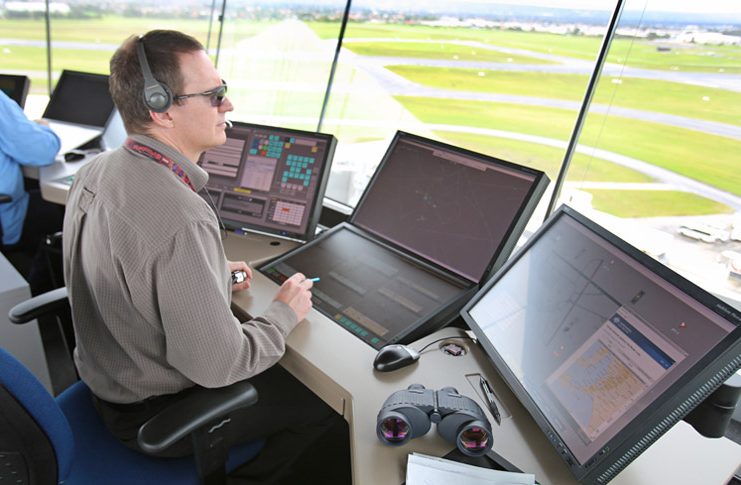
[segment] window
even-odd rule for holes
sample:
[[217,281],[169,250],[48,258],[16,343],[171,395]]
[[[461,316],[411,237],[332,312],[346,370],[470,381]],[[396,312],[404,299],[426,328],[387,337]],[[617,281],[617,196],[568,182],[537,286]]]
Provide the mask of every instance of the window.
[[[614,2],[605,0],[590,2],[590,10],[558,9],[557,1],[494,2],[443,2],[430,0],[407,7],[402,2],[392,9],[387,2],[371,1],[353,3],[327,111],[323,126],[340,138],[327,195],[350,205],[356,203],[396,130],[403,130],[544,170],[555,180]],[[326,25],[314,23],[310,27],[324,36]],[[562,16],[555,23],[554,14]]]
[[737,1],[711,0],[701,3],[685,1],[644,0],[627,2],[580,139],[578,149],[562,192],[562,198],[605,225],[625,239],[703,287],[741,306],[741,280],[732,272],[734,258],[723,256],[741,251],[741,242],[730,237],[741,228],[741,100],[741,9]]

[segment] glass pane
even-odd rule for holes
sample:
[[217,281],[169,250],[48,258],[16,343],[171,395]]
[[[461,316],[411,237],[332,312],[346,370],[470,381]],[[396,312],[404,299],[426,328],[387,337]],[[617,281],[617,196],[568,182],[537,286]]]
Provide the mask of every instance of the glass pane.
[[[298,1],[289,5],[281,1],[269,0],[258,3],[239,0],[228,1],[218,63],[219,72],[229,84],[229,96],[236,109],[230,116],[235,120],[309,130],[317,128],[335,49],[345,2],[330,0],[318,5],[314,2]],[[320,34],[308,27],[317,20],[327,25]]]
[[[340,142],[334,164],[328,195],[351,205],[356,203],[396,130],[400,129],[543,170],[555,179],[608,21],[615,2],[606,0],[588,2],[589,11],[560,7],[561,1],[507,1],[445,2],[430,0],[414,3],[413,7],[400,1],[395,8],[379,0],[355,1],[341,54],[324,127],[338,136]],[[327,36],[327,22],[314,22],[309,25],[318,33]]]
[[0,18],[0,29],[2,33],[0,41],[0,72],[4,74],[29,76],[31,83],[28,97],[26,101],[26,112],[33,118],[39,117],[46,103],[48,93],[47,78],[45,10],[40,2],[36,5],[24,5],[17,2],[5,6],[3,14]]
[[627,2],[588,116],[561,198],[580,210],[587,212],[627,240],[702,286],[741,306],[741,145],[741,5],[736,1],[710,0],[704,2],[649,0],[632,0]]
[[[182,31],[195,37],[207,46],[212,6],[190,3],[181,4],[167,0],[134,1],[114,3],[93,0],[66,4],[51,2],[52,75],[53,83],[57,80],[61,71],[65,69],[104,74],[108,74],[110,57],[122,42],[131,35],[141,34],[153,29],[174,29]],[[22,58],[37,75],[43,77],[47,66],[44,23],[42,18],[34,23],[27,21],[29,25],[34,25],[33,37],[34,43],[23,46]],[[41,93],[40,88],[46,89],[46,82],[41,80],[32,84],[34,92]],[[17,26],[19,36],[30,36],[30,33]]]

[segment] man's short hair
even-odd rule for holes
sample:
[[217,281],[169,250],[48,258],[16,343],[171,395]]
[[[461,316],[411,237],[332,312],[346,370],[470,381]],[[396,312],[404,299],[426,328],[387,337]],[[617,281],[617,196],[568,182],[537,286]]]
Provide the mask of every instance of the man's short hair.
[[[120,113],[128,133],[146,134],[151,121],[149,110],[144,103],[143,97],[144,83],[143,74],[137,55],[137,44],[140,36],[131,36],[119,47],[110,60],[110,75],[109,84],[112,98]],[[181,32],[169,30],[153,30],[141,36],[149,66],[155,79],[169,87],[173,95],[181,94],[184,82],[178,59],[179,55],[204,50],[203,45],[196,39]]]

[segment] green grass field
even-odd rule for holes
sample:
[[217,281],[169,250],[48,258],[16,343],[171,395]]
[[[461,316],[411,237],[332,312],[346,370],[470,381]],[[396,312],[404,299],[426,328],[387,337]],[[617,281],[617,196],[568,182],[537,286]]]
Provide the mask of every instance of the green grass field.
[[723,204],[687,192],[652,190],[643,191],[597,190],[591,189],[586,191],[592,194],[592,205],[594,209],[610,213],[616,216],[628,218],[664,216],[692,216],[714,214],[724,214],[734,212],[731,208]]
[[[580,144],[596,147],[648,162],[722,189],[741,196],[741,173],[738,156],[741,151],[741,142],[689,130],[630,119],[590,114],[580,137]],[[565,110],[499,103],[398,96],[398,100],[418,118],[427,123],[482,127],[529,134],[567,141],[577,113]]]
[[[551,180],[555,180],[564,155],[565,150],[553,147],[522,141],[492,136],[446,131],[436,131],[435,134],[448,143],[516,163],[541,170],[547,173]],[[570,172],[576,175],[575,179],[584,181],[621,182],[637,183],[646,182],[652,182],[651,178],[637,171],[603,160],[597,160],[577,152],[571,162]]]
[[[375,24],[350,22],[346,30],[345,37],[349,39],[356,38],[386,38],[438,40],[464,40],[477,41],[502,47],[531,50],[535,52],[588,60],[595,60],[602,38],[596,37],[562,35],[545,33],[488,29],[477,29],[458,27],[433,27],[417,25],[391,24]],[[629,54],[627,65],[633,67],[666,70],[713,72],[741,73],[741,46],[719,46],[685,45],[666,52],[657,51],[657,43],[644,40],[615,38],[608,56],[608,62],[623,63]],[[325,22],[308,23],[314,31],[323,38],[329,38],[337,33],[335,23]],[[348,43],[345,47],[352,50],[354,44]],[[381,49],[377,55],[383,55]]]
[[[361,55],[508,63],[544,64],[552,61],[530,57],[527,51],[592,61],[599,47],[600,38],[498,30],[350,22],[345,47]],[[741,152],[741,142],[694,131],[630,119],[590,114],[581,136],[581,143],[648,162],[741,196],[741,175],[737,154]],[[405,123],[413,116],[425,123],[490,128],[568,141],[577,112],[529,105],[398,96],[346,94],[332,96],[327,116],[331,118]],[[304,124],[319,113],[323,91],[250,90],[250,82],[264,87],[274,80],[302,82],[323,83],[329,67],[315,63],[309,73],[303,60],[268,58],[244,67],[236,50],[225,52],[220,64],[242,118],[281,115],[302,118]],[[112,52],[126,36],[156,28],[173,28],[190,33],[206,44],[209,29],[207,20],[107,17],[90,20],[53,19],[53,71],[65,68],[106,73]],[[741,125],[741,93],[665,81],[625,78],[618,85],[605,76],[596,91],[595,103],[673,114],[691,118]],[[391,70],[408,79],[427,86],[471,92],[511,94],[574,101],[581,101],[588,77],[580,75],[495,71],[417,66],[389,66]],[[741,73],[741,47],[687,45],[661,53],[654,42],[616,38],[608,60],[633,66],[662,70]],[[563,157],[563,149],[523,141],[438,130],[434,134],[456,144],[545,170],[554,179]],[[576,153],[569,171],[569,180],[628,182],[651,181],[643,174],[597,158]],[[45,93],[46,49],[41,46],[1,46],[0,64],[5,69],[29,72],[33,79],[32,92]],[[682,192],[631,191],[649,199],[652,215],[673,214],[661,198],[677,198],[675,209],[691,214],[728,208],[694,200]],[[2,38],[42,41],[46,38],[44,21],[0,19]],[[278,23],[228,19],[221,46],[228,49]],[[341,124],[331,127],[341,139],[386,137],[389,126]],[[368,77],[341,59],[335,83],[359,86]],[[617,214],[623,201],[603,190],[594,198],[606,211]],[[337,37],[339,22],[307,24],[324,40]],[[499,48],[523,49],[522,53],[512,54],[467,46],[445,41],[473,41]],[[218,31],[215,23],[209,45],[215,49]],[[97,49],[84,49],[73,43],[91,44]]]
[[[155,29],[170,29],[179,30],[195,37],[205,45],[208,43],[208,21],[204,19],[176,19],[149,17],[128,17],[109,15],[96,19],[51,19],[51,34],[54,42],[79,42],[97,44],[109,44],[115,47],[130,35],[136,35]],[[0,19],[0,30],[4,39],[45,40],[46,36],[45,24],[43,20],[20,19]],[[233,45],[236,36],[240,39],[249,37],[276,23],[272,21],[249,21],[241,19],[231,19],[225,25],[221,46],[228,47]],[[216,47],[218,32],[218,22],[212,24],[210,47]]]
[[[602,104],[670,114],[731,124],[741,125],[739,110],[741,106],[741,92],[703,87],[674,82],[633,78],[622,78],[619,85],[612,82],[613,78],[603,77],[596,91],[592,102]],[[580,75],[533,72],[482,71],[477,69],[443,68],[421,66],[399,65],[386,68],[418,84],[432,87],[465,91],[508,94],[579,101],[583,98],[589,77]]]
[[360,55],[437,59],[502,63],[539,64],[552,64],[552,62],[528,56],[502,53],[494,50],[483,49],[451,43],[439,42],[424,43],[420,42],[385,42],[381,43],[369,42],[349,42],[344,44],[344,47]]

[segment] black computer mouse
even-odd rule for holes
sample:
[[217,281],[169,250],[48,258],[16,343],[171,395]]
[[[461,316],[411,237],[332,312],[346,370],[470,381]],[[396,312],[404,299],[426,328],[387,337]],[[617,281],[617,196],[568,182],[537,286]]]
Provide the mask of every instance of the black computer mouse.
[[374,368],[381,372],[386,372],[395,370],[411,364],[420,358],[420,354],[415,350],[402,344],[391,344],[380,349],[375,358],[373,364]]
[[67,152],[63,155],[65,162],[74,162],[82,160],[87,156],[87,152],[80,150],[74,149]]

